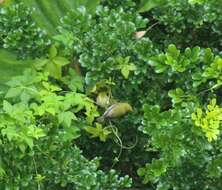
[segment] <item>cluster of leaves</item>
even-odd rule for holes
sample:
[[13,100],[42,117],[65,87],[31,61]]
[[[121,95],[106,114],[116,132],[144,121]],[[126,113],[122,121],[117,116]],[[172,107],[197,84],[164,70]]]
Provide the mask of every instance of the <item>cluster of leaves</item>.
[[[174,43],[181,47],[193,46],[198,45],[205,47],[210,47],[217,50],[221,48],[221,30],[220,32],[222,18],[220,14],[221,6],[220,2],[216,0],[193,1],[185,0],[170,0],[163,6],[161,6],[152,10],[152,14],[148,17],[153,20],[154,23],[159,23],[150,32],[153,40],[159,44],[167,44]],[[157,30],[159,35],[155,35]]]
[[[221,184],[220,179],[219,181],[220,176],[216,179],[210,175],[209,167],[212,167],[212,163],[209,164],[209,160],[213,160],[219,156],[220,158],[220,153],[218,154],[216,146],[220,147],[221,146],[219,142],[213,145],[209,144],[203,136],[201,132],[194,127],[189,115],[192,109],[192,105],[183,109],[174,109],[167,111],[161,112],[159,107],[146,104],[144,107],[144,121],[142,129],[144,133],[150,136],[149,146],[152,151],[156,151],[159,153],[156,159],[153,159],[151,163],[146,164],[146,166],[138,170],[138,174],[144,177],[143,183],[151,182],[157,183],[157,189],[169,189],[173,187],[179,189],[190,189],[195,188],[208,189],[217,189]],[[189,181],[191,177],[193,180]]]
[[[147,63],[153,67],[155,74],[164,76],[158,80],[168,79],[166,81],[162,81],[163,89],[167,89],[168,95],[171,99],[172,103],[166,108],[163,101],[161,104],[152,103],[144,105],[144,120],[140,129],[146,134],[150,136],[150,140],[149,145],[151,149],[158,152],[158,156],[144,167],[138,170],[138,174],[144,177],[144,184],[151,181],[158,182],[157,189],[168,189],[172,188],[185,189],[196,188],[201,187],[201,189],[216,189],[221,185],[219,180],[220,176],[216,179],[212,178],[210,169],[215,162],[208,164],[208,159],[213,160],[221,155],[221,151],[217,148],[221,146],[218,140],[213,146],[207,142],[221,138],[219,130],[221,115],[221,111],[214,98],[208,108],[207,113],[196,107],[205,106],[207,101],[219,94],[220,80],[220,56],[214,56],[210,49],[200,49],[199,47],[187,48],[182,52],[173,45],[169,45],[165,52],[158,55],[152,56]],[[189,176],[194,176],[194,183],[189,182]],[[202,127],[197,129],[194,125]],[[181,180],[177,182],[172,178]],[[190,165],[193,169],[189,172]],[[195,124],[191,121],[195,119]],[[200,173],[205,173],[201,177]],[[154,82],[162,82],[157,80]],[[205,134],[207,138],[203,138]],[[188,165],[187,169],[184,165]],[[197,109],[197,113],[192,113],[196,111]]]
[[11,189],[20,188],[25,189],[50,188],[48,189],[67,187],[77,189],[114,189],[129,186],[131,180],[127,177],[123,178],[119,178],[115,172],[111,170],[107,175],[99,169],[99,158],[89,161],[81,155],[81,151],[75,146],[73,141],[80,136],[80,132],[85,125],[91,125],[94,117],[98,116],[95,105],[92,100],[85,95],[76,91],[64,92],[60,87],[49,80],[50,73],[46,70],[39,69],[44,66],[41,61],[35,65],[38,69],[27,69],[23,75],[15,77],[7,83],[10,88],[7,92],[2,106],[0,115],[1,121],[0,129],[1,145],[1,155],[5,155],[1,158],[0,167],[1,187],[5,189]]
[[[130,63],[134,61],[133,52],[135,52],[138,45],[142,45],[148,40],[144,40],[139,43],[131,40],[133,35],[137,28],[141,28],[145,27],[147,21],[142,19],[142,17],[137,14],[133,15],[128,12],[126,12],[122,9],[118,10],[110,10],[106,7],[99,7],[96,12],[97,20],[93,19],[86,15],[86,13],[82,11],[82,17],[74,20],[72,15],[68,15],[63,21],[63,27],[68,30],[72,29],[74,37],[73,47],[80,56],[80,63],[82,67],[86,68],[87,72],[87,76],[86,82],[90,85],[95,84],[99,80],[98,76],[101,75],[100,79],[111,77],[113,78],[114,75],[120,75],[120,70],[123,74],[124,72],[123,76],[128,78],[128,74],[130,70],[136,70],[135,66]],[[107,34],[112,30],[112,36]],[[100,34],[104,34],[102,39]]]
[[[1,98],[0,119],[1,117],[0,132],[0,152],[1,156],[0,163],[0,176],[1,180],[0,185],[2,189],[85,189],[100,189],[109,190],[118,189],[131,186],[131,179],[127,176],[121,177],[113,170],[109,169],[106,173],[99,169],[100,165],[100,159],[96,156],[90,161],[82,155],[81,151],[76,145],[76,140],[86,128],[92,128],[94,119],[98,114],[97,107],[92,99],[86,96],[83,92],[83,81],[72,68],[63,68],[69,64],[68,58],[63,57],[67,54],[61,51],[63,56],[60,56],[57,48],[58,44],[53,45],[49,48],[52,40],[47,35],[32,19],[32,8],[26,8],[27,1],[23,4],[10,4],[6,7],[1,8],[1,47],[16,52],[20,58],[45,56],[35,60],[29,60],[30,64],[28,69],[20,76],[13,77],[7,84],[9,89],[4,92]],[[94,2],[94,4],[89,3],[88,10],[98,3]],[[64,69],[68,71],[64,77],[63,75]],[[11,65],[10,57],[6,63]],[[44,9],[45,2],[41,7]],[[49,49],[49,53],[45,51]]]
[[47,33],[36,25],[36,23],[31,19],[32,13],[32,8],[26,8],[23,4],[19,4],[14,4],[10,6],[4,8],[0,7],[0,46],[6,49],[8,49],[16,52],[20,58],[24,58],[28,56],[37,57],[42,55],[46,53],[47,48],[51,42],[47,36]]
[[208,109],[205,114],[202,109],[198,108],[195,113],[192,114],[192,119],[194,120],[195,124],[197,127],[201,127],[203,131],[208,139],[209,142],[213,141],[211,140],[216,140],[220,132],[219,131],[220,123],[222,119],[222,109],[217,105],[216,104],[216,99],[213,99],[209,105],[207,107]]

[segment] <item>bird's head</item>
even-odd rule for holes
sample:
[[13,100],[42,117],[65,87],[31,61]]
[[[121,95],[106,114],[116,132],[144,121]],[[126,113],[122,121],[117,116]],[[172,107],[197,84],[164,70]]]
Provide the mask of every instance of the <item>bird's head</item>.
[[133,110],[132,106],[130,104],[126,103],[124,103],[124,109],[128,112],[132,112]]

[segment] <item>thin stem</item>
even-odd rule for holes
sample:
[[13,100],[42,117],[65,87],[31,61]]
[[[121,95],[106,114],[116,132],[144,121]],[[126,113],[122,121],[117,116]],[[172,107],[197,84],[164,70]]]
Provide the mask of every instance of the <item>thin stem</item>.
[[[36,174],[37,177],[38,175],[38,174],[36,162],[34,156],[33,157],[33,161]],[[41,186],[38,180],[37,179],[38,189],[39,190],[41,190]]]

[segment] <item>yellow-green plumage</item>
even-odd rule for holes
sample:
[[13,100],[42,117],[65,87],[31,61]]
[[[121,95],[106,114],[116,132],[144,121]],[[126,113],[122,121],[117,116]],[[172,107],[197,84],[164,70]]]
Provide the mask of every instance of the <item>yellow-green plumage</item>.
[[100,106],[100,107],[107,108],[110,104],[110,98],[106,92],[103,92],[99,93],[96,99],[96,104]]
[[104,112],[104,114],[96,120],[99,122],[103,122],[106,118],[113,118],[122,116],[129,112],[133,111],[133,110],[130,104],[126,103],[116,103],[112,105]]

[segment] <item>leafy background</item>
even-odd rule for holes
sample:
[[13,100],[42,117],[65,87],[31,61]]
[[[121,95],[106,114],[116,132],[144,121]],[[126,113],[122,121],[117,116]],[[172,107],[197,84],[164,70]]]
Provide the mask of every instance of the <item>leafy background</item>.
[[[78,1],[26,0],[21,3],[16,1],[3,1],[0,10],[0,75],[1,92],[0,125],[0,188],[5,189],[92,189],[121,189],[128,188],[165,190],[170,189],[205,189],[218,190],[221,186],[221,135],[220,131],[221,119],[221,77],[222,59],[220,55],[221,49],[221,3],[215,0],[179,0],[122,1],[116,0],[102,1]],[[97,103],[100,94],[110,94],[111,102],[122,101],[131,104],[134,111],[126,116],[101,124],[96,123],[96,118],[106,110]]]

